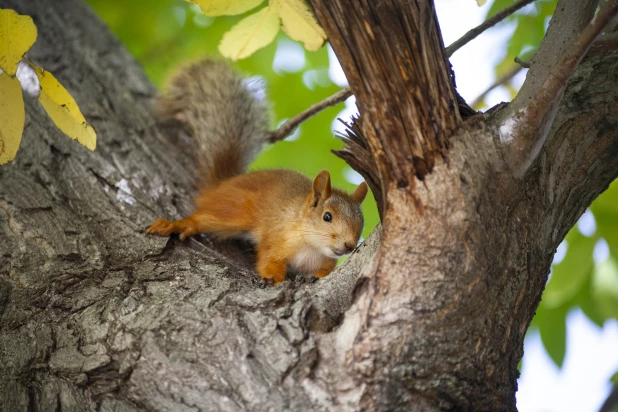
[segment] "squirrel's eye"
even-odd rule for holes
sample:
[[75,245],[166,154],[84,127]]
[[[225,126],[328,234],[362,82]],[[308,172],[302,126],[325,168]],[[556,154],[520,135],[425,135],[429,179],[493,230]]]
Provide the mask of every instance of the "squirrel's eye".
[[332,220],[332,216],[330,212],[326,212],[323,216],[323,220],[327,222],[331,222]]

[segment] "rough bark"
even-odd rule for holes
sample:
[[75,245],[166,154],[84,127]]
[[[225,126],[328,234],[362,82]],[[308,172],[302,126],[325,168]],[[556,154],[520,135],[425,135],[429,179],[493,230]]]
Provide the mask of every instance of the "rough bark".
[[[414,2],[404,1],[381,2],[365,1],[335,1],[331,2],[313,2],[318,19],[329,35],[329,42],[336,51],[363,117],[363,130],[377,164],[383,182],[393,182],[401,187],[415,187],[417,176],[420,180],[431,171],[438,158],[445,154],[448,143],[446,139],[457,127],[460,121],[456,95],[450,75],[433,3],[429,1]],[[388,139],[380,138],[387,135]]]
[[[518,360],[522,357],[524,334],[538,304],[555,248],[586,207],[618,174],[618,53],[588,58],[570,82],[540,155],[523,180],[510,174],[495,122],[504,107],[461,122],[446,71],[434,74],[444,102],[435,115],[448,120],[441,129],[422,129],[435,159],[432,172],[406,186],[390,179],[392,173],[409,176],[410,166],[394,160],[403,169],[380,171],[386,204],[382,240],[377,232],[332,276],[310,284],[297,279],[277,287],[261,287],[256,274],[236,260],[218,252],[207,238],[182,242],[145,236],[144,227],[159,215],[178,217],[190,210],[194,181],[190,142],[172,137],[154,123],[148,104],[155,92],[138,66],[90,10],[77,0],[57,0],[53,9],[46,0],[0,0],[0,5],[34,17],[40,36],[29,58],[52,72],[68,87],[99,134],[97,151],[92,154],[59,133],[33,99],[26,99],[28,115],[24,139],[14,164],[0,169],[0,407],[1,411],[94,410],[103,411],[368,410],[514,410]],[[384,112],[371,111],[374,145],[381,145],[388,130],[412,133],[391,115],[404,101],[401,92],[392,100],[383,92],[358,96],[362,117],[379,97]],[[406,136],[396,136],[396,148],[405,149]],[[440,55],[433,60],[445,70]],[[325,15],[315,1],[317,16]],[[409,87],[423,89],[414,79]]]

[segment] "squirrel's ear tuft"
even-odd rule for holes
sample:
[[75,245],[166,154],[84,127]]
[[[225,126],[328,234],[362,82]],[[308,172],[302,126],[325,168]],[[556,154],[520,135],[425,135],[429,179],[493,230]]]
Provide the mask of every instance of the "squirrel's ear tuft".
[[363,182],[359,184],[359,185],[355,190],[352,195],[353,199],[359,204],[361,204],[365,198],[367,194],[368,190],[367,182]]
[[331,196],[331,192],[330,176],[328,170],[322,170],[318,174],[313,181],[313,188],[312,207],[316,206],[321,202],[323,202]]

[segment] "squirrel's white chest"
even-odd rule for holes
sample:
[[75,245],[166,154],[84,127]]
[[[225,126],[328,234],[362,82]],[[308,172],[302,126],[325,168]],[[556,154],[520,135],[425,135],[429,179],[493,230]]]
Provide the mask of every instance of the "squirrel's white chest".
[[315,248],[314,247],[305,245],[297,252],[289,262],[289,265],[293,270],[308,274],[313,274],[318,271],[326,257]]

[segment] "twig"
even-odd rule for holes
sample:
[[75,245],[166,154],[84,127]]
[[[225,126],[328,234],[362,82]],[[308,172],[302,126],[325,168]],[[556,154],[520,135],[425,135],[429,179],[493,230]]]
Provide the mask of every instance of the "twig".
[[618,404],[618,385],[615,385],[613,389],[610,393],[601,407],[599,411],[600,412],[609,412],[613,411]]
[[501,11],[478,26],[472,29],[446,48],[446,53],[447,57],[451,57],[454,53],[469,42],[474,39],[486,30],[492,27],[504,19],[518,10],[531,3],[536,0],[520,0],[511,6]]
[[499,86],[504,85],[512,79],[522,70],[522,66],[514,66],[512,70],[504,74],[500,77],[471,103],[471,106],[474,108],[479,106],[483,101],[487,94]]
[[512,149],[515,163],[520,173],[524,174],[529,165],[536,157],[545,139],[548,129],[547,125],[553,121],[553,117],[549,112],[554,106],[554,102],[561,97],[567,82],[590,47],[598,36],[618,12],[618,0],[611,0],[598,12],[587,26],[581,31],[579,35],[552,69],[543,84],[524,109],[517,112],[513,119],[512,127],[509,133],[513,141]]
[[530,68],[530,62],[526,62],[522,60],[518,57],[515,57],[514,61],[519,64],[522,68]]
[[352,95],[351,88],[346,87],[329,97],[311,106],[303,112],[302,112],[285,123],[278,129],[271,132],[269,136],[269,142],[274,143],[285,138],[292,133],[295,128],[301,123],[325,108],[342,102]]

